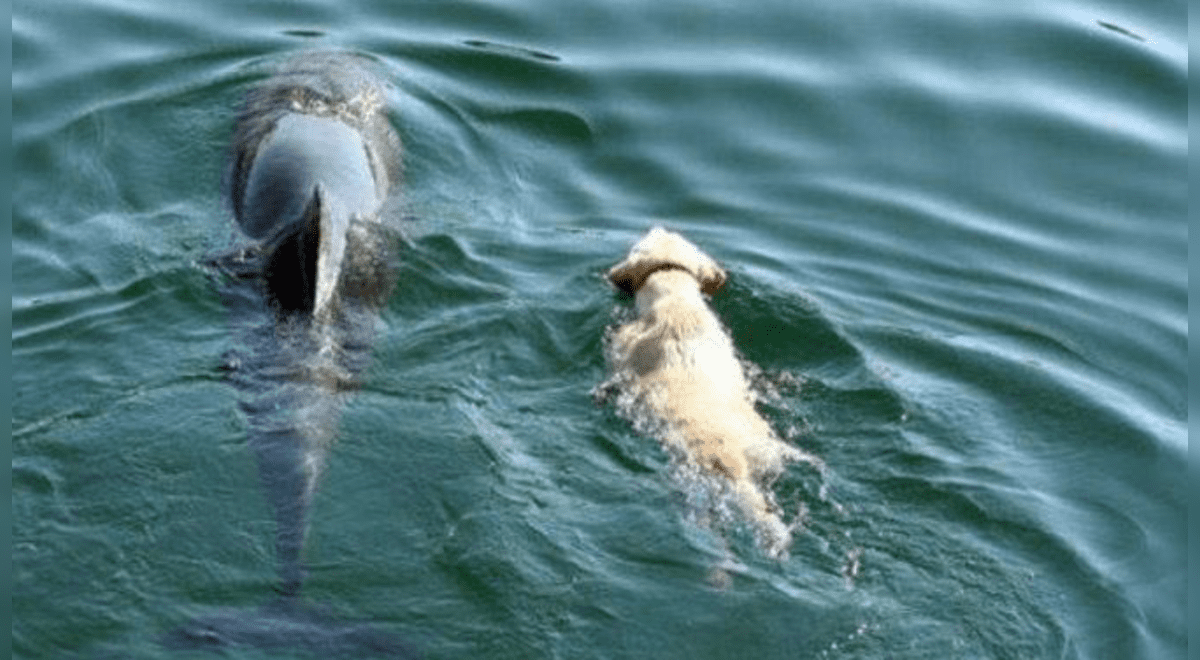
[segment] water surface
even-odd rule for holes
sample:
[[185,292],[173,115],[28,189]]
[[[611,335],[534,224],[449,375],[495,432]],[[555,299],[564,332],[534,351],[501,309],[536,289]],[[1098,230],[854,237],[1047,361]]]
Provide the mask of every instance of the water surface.
[[[286,54],[307,47],[351,50],[371,57],[387,78],[390,115],[407,148],[399,284],[382,317],[366,382],[343,410],[337,442],[313,509],[305,597],[340,620],[369,621],[438,658],[1183,658],[1186,653],[1186,9],[1182,3],[1081,0],[996,3],[619,2],[174,4],[114,1],[18,3],[13,15],[13,657],[173,657],[162,636],[193,617],[269,604],[277,586],[273,520],[245,443],[247,423],[219,366],[234,339],[203,257],[228,244],[235,229],[219,193],[235,103]],[[702,526],[665,453],[593,391],[607,377],[602,338],[631,306],[600,277],[655,222],[682,232],[727,266],[732,282],[712,300],[755,376],[762,411],[782,438],[824,459],[825,473],[797,464],[773,488],[799,527],[787,560],[766,558],[738,524]],[[732,581],[715,587],[707,577],[732,552]],[[277,657],[249,648],[230,657]]]

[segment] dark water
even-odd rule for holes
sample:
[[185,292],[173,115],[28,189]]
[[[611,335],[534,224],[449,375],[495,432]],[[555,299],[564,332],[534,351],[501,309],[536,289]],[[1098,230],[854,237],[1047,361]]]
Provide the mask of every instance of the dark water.
[[[887,3],[665,2],[18,3],[13,12],[13,657],[175,657],[162,636],[192,618],[270,604],[277,585],[273,520],[245,443],[246,421],[219,365],[235,339],[202,258],[228,242],[234,228],[219,196],[223,159],[238,98],[288,52],[313,46],[368,53],[388,78],[390,115],[407,148],[399,284],[381,319],[366,383],[347,403],[312,516],[304,597],[336,620],[368,622],[437,658],[1177,658],[1186,657],[1187,53],[1185,4],[1108,1]],[[728,267],[732,282],[713,301],[755,374],[762,410],[783,438],[824,459],[825,473],[795,465],[773,488],[799,526],[789,559],[767,559],[738,524],[702,526],[691,494],[670,476],[669,456],[592,393],[607,376],[602,337],[630,306],[599,275],[657,221],[685,233]],[[708,574],[732,552],[732,582],[714,587]],[[246,648],[228,657],[304,657]]]

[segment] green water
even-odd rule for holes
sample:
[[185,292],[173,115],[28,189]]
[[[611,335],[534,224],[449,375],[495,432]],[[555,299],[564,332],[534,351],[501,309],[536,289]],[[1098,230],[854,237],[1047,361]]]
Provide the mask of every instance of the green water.
[[[308,47],[367,53],[389,80],[388,111],[406,149],[399,287],[382,315],[367,383],[348,403],[312,515],[304,596],[342,621],[366,621],[409,640],[429,658],[1183,658],[1186,654],[1187,59],[1184,4],[1119,1],[860,3],[753,2],[449,2],[161,3],[19,2],[13,12],[13,657],[178,657],[161,643],[164,633],[211,611],[252,611],[275,597],[274,525],[245,442],[246,420],[220,367],[234,339],[202,258],[229,243],[235,228],[221,198],[221,179],[236,102],[288,52]],[[824,459],[825,473],[797,464],[773,486],[789,513],[806,512],[787,560],[767,559],[738,524],[704,526],[664,452],[594,391],[608,377],[602,338],[631,306],[600,277],[655,222],[681,231],[724,264],[732,280],[712,301],[755,374],[762,411],[782,438]],[[729,549],[737,566],[724,589],[707,578]],[[311,657],[237,648],[228,657]]]

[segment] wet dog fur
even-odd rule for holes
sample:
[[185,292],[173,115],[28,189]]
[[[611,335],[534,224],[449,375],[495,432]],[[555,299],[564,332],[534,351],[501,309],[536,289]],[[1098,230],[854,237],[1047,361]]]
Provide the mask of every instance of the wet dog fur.
[[789,461],[808,460],[808,455],[780,440],[754,407],[754,397],[729,335],[704,298],[719,290],[726,280],[726,273],[717,262],[679,234],[655,227],[634,245],[627,257],[608,272],[608,277],[617,287],[636,296],[637,319],[616,329],[611,338],[610,355],[614,372],[636,399],[638,408],[656,419],[660,441],[673,453],[701,471],[728,481],[739,509],[754,525],[761,545],[772,555],[783,555],[791,541],[790,531],[767,487]]

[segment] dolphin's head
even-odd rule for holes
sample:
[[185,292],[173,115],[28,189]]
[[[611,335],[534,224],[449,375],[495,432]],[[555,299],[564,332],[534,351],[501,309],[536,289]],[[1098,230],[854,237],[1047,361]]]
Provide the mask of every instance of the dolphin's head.
[[234,211],[240,227],[251,238],[259,241],[266,259],[264,273],[270,292],[282,309],[318,313],[325,309],[334,297],[345,253],[345,236],[351,219],[377,213],[387,185],[378,181],[371,163],[371,154],[360,132],[337,118],[294,113],[282,115],[256,146],[234,200]]

